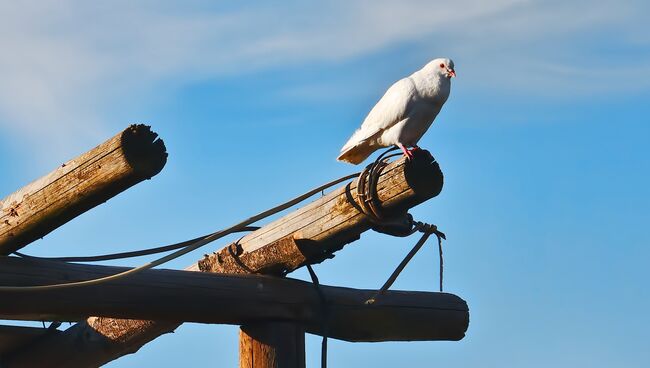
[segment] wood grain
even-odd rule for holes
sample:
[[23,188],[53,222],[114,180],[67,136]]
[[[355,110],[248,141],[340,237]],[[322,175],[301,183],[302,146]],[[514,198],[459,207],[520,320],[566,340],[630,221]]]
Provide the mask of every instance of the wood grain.
[[[319,262],[329,257],[331,253],[341,249],[344,245],[359,238],[361,234],[371,228],[373,224],[359,209],[355,180],[349,183],[244,237],[239,241],[212,254],[199,261],[199,267],[202,271],[224,273],[257,273],[283,275],[309,263]],[[403,158],[390,164],[380,173],[377,188],[377,197],[380,203],[382,212],[388,216],[402,215],[410,208],[439,194],[442,188],[443,176],[438,165],[426,151],[420,151],[413,161],[407,161]]]
[[280,322],[263,322],[244,326],[240,329],[239,340],[239,349],[240,357],[239,362],[240,368],[305,368],[305,340],[304,329],[299,325],[294,323]]
[[[172,323],[190,322],[244,325],[271,320],[290,321],[300,324],[310,333],[321,334],[323,319],[321,302],[313,285],[307,282],[285,278],[257,275],[227,275],[176,270],[152,269],[106,284],[38,292],[0,292],[0,300],[12,302],[0,303],[0,319],[75,321],[81,320],[90,314],[97,316],[95,320],[106,324],[112,317],[119,317],[129,321],[131,328],[152,327],[145,323],[138,325],[137,319],[164,321]],[[322,290],[328,302],[329,337],[353,341],[459,340],[467,328],[468,311],[466,303],[455,295],[444,293],[389,291],[375,304],[364,304],[374,291],[322,285]],[[28,260],[15,257],[0,257],[0,284],[18,286],[50,284],[101,277],[128,270],[123,267],[71,264],[59,262]],[[135,335],[106,329],[108,340],[126,342]]]
[[[371,228],[372,224],[358,209],[356,202],[355,182],[344,185],[307,205],[267,225],[245,237],[237,244],[228,246],[206,257],[187,269],[209,272],[237,274],[254,273],[282,275],[308,263],[320,262],[348,243],[359,238],[361,233]],[[31,350],[49,362],[55,362],[73,355],[82,366],[97,366],[138,350],[142,345],[162,334],[173,331],[179,324],[165,321],[137,320],[102,317],[91,317],[79,323],[53,340],[32,346]],[[414,159],[408,162],[403,158],[391,163],[381,172],[377,188],[377,194],[383,211],[389,215],[401,215],[411,208],[439,194],[443,184],[442,173],[438,165],[427,151],[418,151]],[[365,321],[363,312],[357,315],[360,327]],[[24,354],[16,359],[30,360],[34,357]],[[78,336],[92,336],[92,339],[79,339]],[[364,302],[357,297],[356,303]]]
[[63,224],[136,184],[155,175],[162,170],[166,162],[167,155],[163,141],[146,125],[132,125],[105,142],[78,157],[63,164],[50,173],[0,200],[0,255],[9,254],[46,235]]

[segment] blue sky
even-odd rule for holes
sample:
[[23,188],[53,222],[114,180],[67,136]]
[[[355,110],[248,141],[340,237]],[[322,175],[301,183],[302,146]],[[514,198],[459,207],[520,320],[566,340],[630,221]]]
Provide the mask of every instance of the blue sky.
[[[146,247],[183,240],[226,226],[357,168],[334,161],[339,149],[388,86],[438,56],[453,57],[457,73],[448,102],[420,145],[434,153],[445,174],[443,194],[411,211],[419,219],[436,223],[447,233],[445,287],[468,301],[472,316],[467,336],[462,342],[435,342],[358,344],[330,341],[330,366],[345,367],[361,361],[372,366],[524,367],[644,367],[649,360],[649,288],[650,152],[650,30],[646,19],[650,9],[645,1],[403,1],[348,1],[317,4],[302,2],[267,3],[153,2],[0,2],[0,164],[2,197],[135,122],[149,123],[164,139],[171,157],[160,175],[127,191],[24,249],[34,255],[86,255]],[[108,367],[200,365],[236,366],[237,346],[236,327],[187,324]],[[415,240],[368,233],[316,268],[322,283],[365,288],[379,287]],[[437,258],[433,247],[426,246],[401,276],[395,289],[436,290]],[[213,244],[171,263],[169,268],[183,268],[227,241]],[[310,335],[307,341],[307,365],[319,366],[319,339]],[[118,264],[137,265],[145,260],[130,260]],[[304,270],[291,275],[306,279]]]

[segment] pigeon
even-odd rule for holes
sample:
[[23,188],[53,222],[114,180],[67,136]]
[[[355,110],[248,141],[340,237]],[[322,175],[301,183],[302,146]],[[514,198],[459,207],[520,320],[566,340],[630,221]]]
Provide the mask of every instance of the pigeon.
[[413,150],[419,149],[417,143],[430,126],[449,96],[451,83],[451,78],[456,76],[453,60],[446,58],[438,58],[429,62],[425,66],[408,77],[402,79],[393,84],[367,115],[361,126],[352,136],[342,148],[337,160],[355,164],[361,163],[376,150],[383,147],[398,146],[409,160],[413,157]]

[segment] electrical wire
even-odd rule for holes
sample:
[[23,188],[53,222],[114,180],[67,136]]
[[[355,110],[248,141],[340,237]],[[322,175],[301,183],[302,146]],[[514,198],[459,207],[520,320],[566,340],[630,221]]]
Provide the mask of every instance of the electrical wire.
[[123,272],[112,275],[94,279],[74,282],[47,285],[27,286],[0,286],[0,292],[29,292],[48,291],[76,287],[96,285],[124,278],[126,277],[160,265],[182,256],[207,244],[235,232],[239,232],[251,224],[289,208],[322,191],[344,181],[357,177],[361,173],[354,173],[324,184],[282,204],[257,214],[225,229],[217,231],[205,237],[201,238],[174,252],[150,262]]
[[307,264],[306,267],[308,271],[319,298],[321,306],[322,320],[322,325],[321,360],[321,368],[327,368],[327,352],[329,329],[329,310],[327,300],[321,288],[319,280],[315,272],[310,264]]
[[[286,209],[328,188],[344,181],[358,177],[357,188],[357,195],[359,199],[360,210],[376,224],[387,224],[386,220],[379,209],[376,196],[376,190],[379,174],[390,158],[401,155],[389,153],[399,148],[393,147],[384,152],[362,172],[348,175],[325,184],[291,200],[247,219],[228,228],[201,237],[178,243],[165,246],[135,251],[83,257],[36,257],[14,252],[21,257],[29,259],[68,262],[91,262],[126,258],[154,254],[179,249],[175,252],[143,265],[117,274],[95,279],[59,284],[35,286],[0,286],[0,292],[11,292],[42,291],[84,286],[94,285],[116,280],[157,266],[177,258],[213,241],[232,233],[256,230],[260,228],[249,225]],[[410,222],[409,234],[419,231],[424,234],[402,261],[384,284],[365,304],[373,304],[394,282],[405,267],[432,234],[436,235],[438,239],[440,264],[440,289],[442,293],[443,268],[442,239],[446,239],[445,234],[439,231],[435,225],[413,221],[409,214]],[[326,299],[320,287],[320,283],[311,265],[307,264],[307,268],[320,300],[323,318],[323,338],[321,346],[321,367],[326,368],[327,364],[328,318],[329,313]],[[405,235],[398,232],[392,235],[401,236]]]
[[[29,259],[50,261],[71,262],[96,262],[110,260],[131,258],[161,253],[182,248],[190,245],[195,242],[205,238],[211,234],[207,234],[193,239],[169,245],[135,251],[105,254],[101,255],[89,256],[57,257],[44,257],[28,255],[17,251],[12,252],[22,258]],[[261,227],[253,226],[247,226],[238,231],[239,232],[258,230]]]

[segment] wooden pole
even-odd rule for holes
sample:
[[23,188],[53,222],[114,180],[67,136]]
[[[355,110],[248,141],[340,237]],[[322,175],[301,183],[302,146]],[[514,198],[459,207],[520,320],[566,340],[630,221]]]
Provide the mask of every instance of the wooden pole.
[[[351,241],[358,239],[361,233],[371,228],[369,220],[359,212],[355,193],[356,185],[354,182],[343,186],[302,208],[274,222],[251,234],[236,245],[227,247],[205,258],[197,265],[188,268],[209,272],[240,273],[254,272],[266,274],[279,274],[293,270],[304,264],[322,261]],[[32,351],[52,362],[57,361],[73,354],[85,364],[79,366],[97,366],[138,350],[142,345],[162,334],[173,331],[179,324],[146,320],[125,320],[106,318],[90,317],[62,335],[59,342],[49,342],[33,346]],[[385,213],[398,214],[439,194],[442,188],[443,178],[439,166],[427,151],[418,151],[414,159],[408,162],[402,158],[390,164],[382,170],[377,186],[377,196]],[[111,341],[110,345],[102,344],[89,344],[81,348],[73,336],[80,333],[98,337],[93,341]]]
[[299,324],[284,322],[265,322],[242,326],[239,337],[240,344],[239,351],[240,355],[239,364],[240,368],[305,368],[305,333],[303,328]]
[[61,332],[55,329],[29,327],[0,325],[0,366],[3,366],[3,357],[7,354],[20,348],[36,340],[44,337],[50,334],[57,334]]
[[22,188],[0,201],[0,255],[5,255],[21,248],[35,240],[41,238],[63,224],[136,184],[155,175],[161,171],[166,162],[167,155],[163,141],[146,125],[132,125],[112,138],[78,157],[65,163],[47,175]]
[[[291,215],[284,217],[245,237],[236,243],[200,261],[199,266],[203,272],[236,273],[259,273],[283,275],[305,264],[319,262],[351,241],[358,239],[359,234],[372,226],[367,217],[360,212],[358,206],[359,200],[356,195],[356,181],[298,210]],[[417,204],[438,194],[442,187],[442,175],[438,166],[427,152],[426,159],[421,156],[408,164],[415,165],[435,165],[436,170],[412,170],[416,172],[429,174],[429,177],[409,178],[407,170],[385,170],[379,178],[377,196],[381,204],[381,211],[387,215],[395,215]],[[242,327],[240,334],[240,346],[249,346],[258,347],[265,352],[268,346],[265,341],[257,341]],[[287,338],[282,330],[271,332],[271,326],[265,325],[260,327],[265,333],[265,337],[282,341]],[[259,363],[259,367],[273,367],[276,363],[275,354],[258,354],[258,360],[266,360]],[[250,358],[248,350],[240,350],[240,366],[246,366]],[[411,200],[397,200],[401,194]],[[403,160],[401,164],[406,167],[407,161]],[[285,343],[291,345],[291,339]]]
[[[245,236],[241,240],[206,257],[197,264],[202,271],[225,273],[259,273],[277,275],[283,275],[309,263],[316,263],[330,257],[332,253],[339,250],[346,244],[358,239],[361,234],[373,226],[368,217],[359,211],[358,200],[356,193],[356,181],[352,181],[305,206]],[[417,151],[415,158],[410,162],[402,158],[388,165],[380,174],[377,186],[377,195],[383,213],[387,216],[397,216],[404,213],[409,209],[439,194],[443,184],[443,175],[437,163],[427,151]]]
[[[262,321],[286,321],[300,324],[310,333],[321,334],[323,319],[321,302],[312,283],[292,279],[258,275],[229,275],[173,270],[151,269],[124,279],[85,287],[34,292],[16,292],[0,291],[0,319],[78,321],[91,314],[99,317],[118,317],[131,320],[144,319],[178,323],[187,322],[252,325]],[[377,303],[368,305],[364,303],[375,291],[321,285],[321,289],[328,301],[328,324],[330,337],[352,341],[371,341],[456,340],[462,338],[467,327],[468,315],[467,304],[455,295],[443,293],[388,291]],[[0,285],[26,286],[59,283],[101,277],[127,270],[123,267],[72,264],[27,260],[16,257],[0,257]]]

